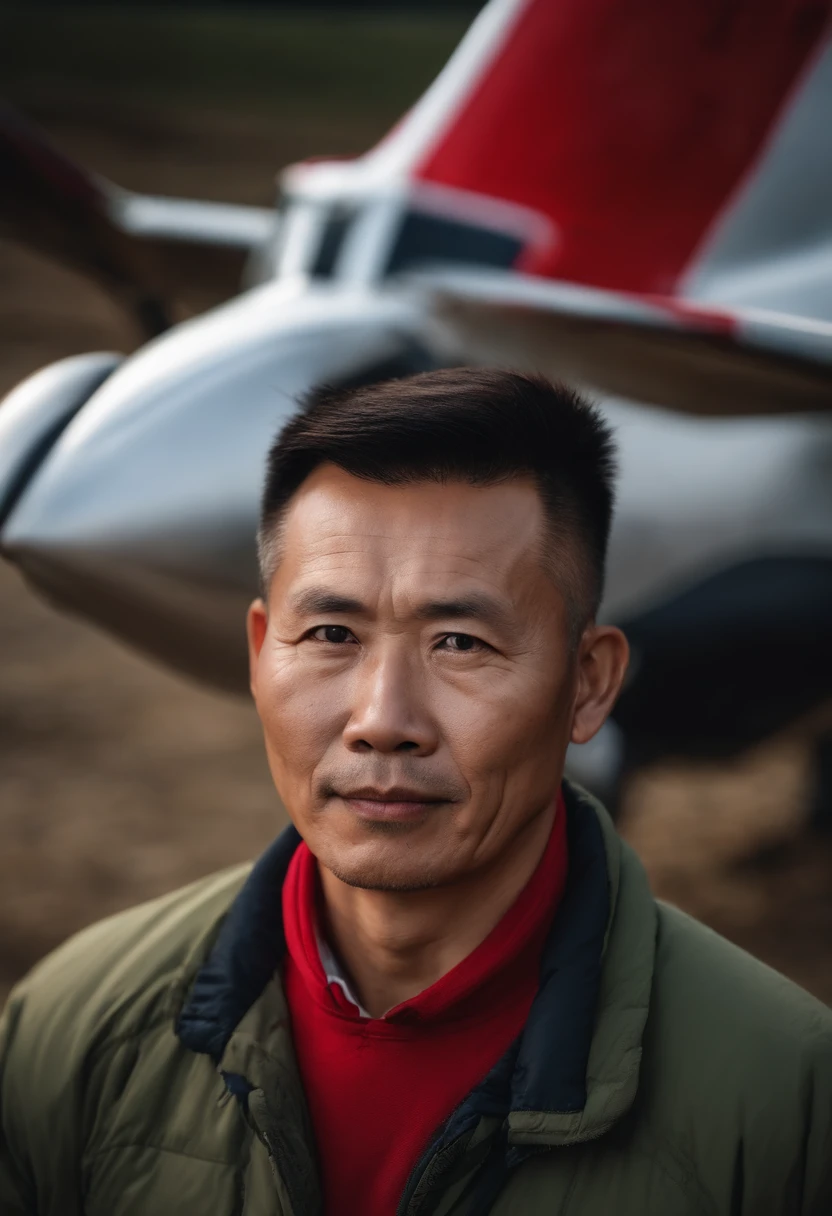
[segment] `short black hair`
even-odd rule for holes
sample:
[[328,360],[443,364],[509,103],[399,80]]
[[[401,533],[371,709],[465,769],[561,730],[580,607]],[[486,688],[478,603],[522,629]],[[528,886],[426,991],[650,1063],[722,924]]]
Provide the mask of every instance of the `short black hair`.
[[269,452],[258,535],[261,584],[266,592],[278,561],[280,521],[290,499],[315,467],[330,462],[356,477],[392,485],[424,480],[461,480],[484,486],[527,475],[536,482],[556,545],[549,566],[564,584],[576,624],[581,628],[596,614],[603,588],[605,562],[614,498],[615,452],[610,430],[597,409],[572,389],[539,376],[501,369],[457,367],[426,372],[406,378],[347,388],[319,386],[303,400],[300,412],[287,423]]

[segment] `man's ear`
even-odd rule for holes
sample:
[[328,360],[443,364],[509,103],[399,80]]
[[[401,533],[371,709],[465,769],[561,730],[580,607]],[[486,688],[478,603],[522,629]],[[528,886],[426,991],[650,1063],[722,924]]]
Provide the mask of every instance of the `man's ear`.
[[258,598],[253,601],[248,610],[247,617],[247,629],[250,688],[256,702],[257,693],[256,689],[257,679],[258,662],[265,637],[268,623],[268,617],[266,605],[262,598]]
[[571,742],[580,744],[589,741],[598,731],[612,710],[621,688],[629,661],[629,647],[625,636],[619,628],[594,625],[585,630],[579,645],[578,660],[578,679],[571,734]]

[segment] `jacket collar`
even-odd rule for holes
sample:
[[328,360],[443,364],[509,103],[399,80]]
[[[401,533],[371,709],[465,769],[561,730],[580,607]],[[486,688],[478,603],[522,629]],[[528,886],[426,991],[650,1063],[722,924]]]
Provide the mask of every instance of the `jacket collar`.
[[[521,1060],[533,1028],[540,1055],[529,1053],[530,1068],[538,1057],[546,1066],[537,1069],[530,1088],[518,1098],[516,1082],[508,1119],[510,1144],[546,1147],[592,1139],[602,1135],[630,1109],[636,1095],[655,964],[658,911],[642,865],[631,849],[621,840],[604,808],[582,790],[566,785],[567,807],[576,831],[574,870],[570,852],[570,876],[576,887],[575,904],[561,908],[554,927],[542,984],[521,1042]],[[545,1025],[556,1026],[559,1002],[571,1004],[571,1030],[556,1039],[546,1033]],[[559,1063],[559,1052],[581,1051],[580,1064],[570,1070],[567,1062]],[[607,890],[607,917],[601,932],[599,906],[604,879]],[[584,1077],[582,1096],[578,1093],[577,1071]]]
[[285,951],[281,892],[288,866],[301,838],[295,827],[289,826],[258,859],[225,918],[210,954],[198,971],[189,996],[178,1017],[176,1031],[181,1041],[193,1051],[210,1055],[218,1063],[235,1028],[262,993],[282,962]]
[[[544,951],[539,990],[522,1037],[448,1121],[440,1140],[446,1144],[483,1116],[508,1117],[509,1143],[520,1151],[601,1136],[629,1107],[635,1097],[654,963],[657,911],[639,862],[619,838],[605,811],[584,792],[564,781],[569,839],[569,874],[565,893]],[[275,977],[285,953],[280,892],[289,863],[301,837],[290,827],[260,857],[222,924],[210,955],[200,968],[177,1022],[177,1034],[185,1046],[220,1061],[235,1030]]]

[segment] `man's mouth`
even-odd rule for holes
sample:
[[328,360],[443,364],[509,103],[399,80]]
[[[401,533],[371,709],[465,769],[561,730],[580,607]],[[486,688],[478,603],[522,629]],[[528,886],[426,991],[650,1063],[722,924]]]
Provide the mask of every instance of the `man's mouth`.
[[447,804],[449,800],[424,791],[402,787],[392,787],[386,790],[368,787],[337,794],[348,808],[360,818],[379,821],[398,822],[421,818],[430,811]]

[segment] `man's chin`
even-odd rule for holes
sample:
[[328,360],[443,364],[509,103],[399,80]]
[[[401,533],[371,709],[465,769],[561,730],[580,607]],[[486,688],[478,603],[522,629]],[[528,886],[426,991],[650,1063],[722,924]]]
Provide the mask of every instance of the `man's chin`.
[[353,888],[375,891],[398,892],[415,892],[434,888],[442,884],[444,876],[428,857],[419,857],[420,850],[411,848],[402,840],[389,839],[395,833],[389,833],[386,840],[376,840],[371,846],[366,843],[361,846],[326,848],[318,850],[318,861],[340,881]]
[[353,888],[370,891],[394,893],[412,893],[432,889],[439,885],[435,882],[425,879],[418,880],[415,876],[406,874],[396,874],[390,870],[364,870],[360,868],[353,870],[328,867],[336,878],[344,884]]

